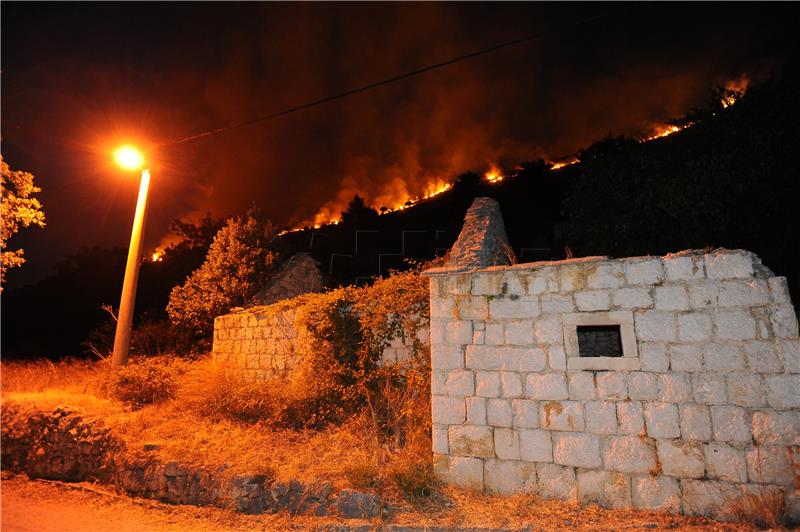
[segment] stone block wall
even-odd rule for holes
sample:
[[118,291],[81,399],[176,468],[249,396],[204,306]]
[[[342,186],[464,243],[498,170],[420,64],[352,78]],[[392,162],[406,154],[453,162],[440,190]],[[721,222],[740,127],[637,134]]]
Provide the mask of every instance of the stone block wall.
[[[229,370],[239,373],[246,378],[265,379],[276,377],[286,377],[295,366],[303,346],[309,342],[308,332],[298,320],[295,312],[272,305],[252,307],[217,317],[215,321],[212,354],[214,361],[225,364]],[[394,338],[384,350],[381,359],[383,364],[403,363],[411,360],[411,344],[403,338]],[[421,326],[417,331],[418,338],[427,345],[429,341],[429,329]]]
[[[635,507],[716,516],[730,500],[749,494],[783,493],[793,515],[800,514],[800,345],[797,319],[788,294],[786,279],[774,276],[751,252],[720,250],[614,260],[600,257],[469,270],[450,267],[430,270],[433,446],[436,474],[447,483],[502,494],[528,490],[546,497],[598,503],[609,508]],[[579,325],[619,324],[623,357],[581,357],[574,332]]]

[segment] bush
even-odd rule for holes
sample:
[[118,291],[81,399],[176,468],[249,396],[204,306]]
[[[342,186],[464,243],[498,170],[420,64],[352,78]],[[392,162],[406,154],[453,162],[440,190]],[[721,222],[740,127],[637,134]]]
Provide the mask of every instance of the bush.
[[177,384],[176,380],[181,371],[176,360],[166,357],[154,357],[133,361],[112,373],[109,383],[109,390],[111,395],[133,409],[141,408],[148,405],[162,402],[170,398],[174,397]]
[[226,313],[230,308],[243,305],[263,286],[275,260],[272,245],[276,231],[274,226],[261,218],[259,213],[252,211],[243,217],[231,218],[217,233],[202,265],[189,276],[184,284],[173,288],[169,300],[167,311],[173,324],[184,329],[201,338],[210,337],[213,330],[213,321],[216,316]]

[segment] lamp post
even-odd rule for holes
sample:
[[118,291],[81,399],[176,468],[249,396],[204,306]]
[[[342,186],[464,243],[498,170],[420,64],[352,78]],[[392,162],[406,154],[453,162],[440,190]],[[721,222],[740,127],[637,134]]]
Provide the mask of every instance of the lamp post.
[[141,170],[141,178],[137,203],[133,224],[120,303],[112,357],[112,368],[118,369],[127,363],[129,352],[131,331],[141,255],[142,242],[149,190],[150,178],[149,169],[144,168],[144,157],[140,152],[131,146],[123,146],[115,151],[114,158],[118,165],[127,170]]

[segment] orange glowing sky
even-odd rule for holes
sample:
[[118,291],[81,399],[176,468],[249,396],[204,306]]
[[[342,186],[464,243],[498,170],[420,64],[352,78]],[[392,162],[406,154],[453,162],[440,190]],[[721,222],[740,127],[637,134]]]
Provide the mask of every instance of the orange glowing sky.
[[[377,208],[395,209],[445,189],[458,174],[468,170],[500,176],[523,161],[541,158],[555,161],[613,133],[647,137],[658,133],[654,128],[704,102],[714,86],[745,78],[756,80],[780,62],[789,33],[789,7],[774,5],[754,10],[745,6],[643,5],[616,18],[458,64],[319,107],[183,145],[158,148],[157,143],[311,101],[512,38],[609,10],[609,5],[556,4],[274,4],[268,3],[80,4],[76,5],[4,3],[2,22],[3,67],[2,104],[3,154],[10,165],[35,173],[49,222],[45,231],[21,237],[29,263],[14,276],[38,276],[64,254],[85,246],[126,245],[138,184],[108,160],[109,149],[123,140],[144,147],[153,161],[151,198],[145,248],[156,249],[175,217],[200,218],[206,211],[218,216],[241,212],[256,202],[280,227],[333,220],[356,192]],[[681,39],[663,39],[679,27]]]

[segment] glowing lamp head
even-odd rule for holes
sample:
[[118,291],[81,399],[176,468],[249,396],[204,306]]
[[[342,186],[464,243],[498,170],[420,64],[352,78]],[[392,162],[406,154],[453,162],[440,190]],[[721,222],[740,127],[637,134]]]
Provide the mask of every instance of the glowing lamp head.
[[144,161],[143,154],[138,150],[132,146],[128,145],[124,145],[115,150],[114,155],[115,162],[121,167],[128,170],[137,170],[143,167]]

